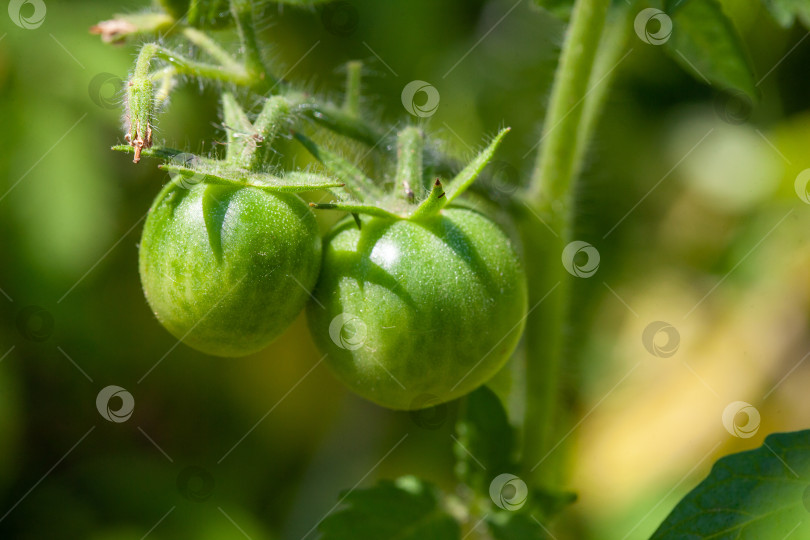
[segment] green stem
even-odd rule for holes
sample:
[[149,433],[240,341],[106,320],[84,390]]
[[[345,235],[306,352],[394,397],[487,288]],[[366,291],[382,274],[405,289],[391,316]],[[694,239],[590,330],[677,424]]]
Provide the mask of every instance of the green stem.
[[199,48],[204,51],[223,67],[232,71],[239,71],[243,66],[206,33],[192,27],[183,27],[182,33],[186,39]]
[[254,124],[257,133],[260,138],[260,148],[245,162],[245,166],[252,170],[259,170],[263,164],[269,162],[272,151],[270,147],[275,140],[287,129],[289,129],[290,105],[289,101],[283,96],[271,96],[265,103]]
[[170,50],[160,47],[157,52],[156,56],[166,61],[174,66],[179,74],[185,74],[222,82],[229,82],[239,86],[254,86],[254,80],[242,68],[235,70],[226,68],[221,66],[193,61]]
[[298,103],[298,109],[309,114],[320,125],[332,131],[363,143],[371,147],[379,147],[384,135],[358,117],[354,116],[343,110],[331,105],[319,102],[311,98],[304,98],[292,93],[287,96],[294,102]]
[[617,4],[616,12],[607,25],[594,64],[589,86],[589,94],[585,101],[582,122],[574,160],[575,165],[574,178],[578,175],[583,164],[588,142],[592,137],[605,104],[611,85],[619,66],[631,51],[627,49],[627,42],[632,33],[633,25],[633,19],[637,12],[636,6],[639,0],[631,0],[630,4]]
[[346,66],[347,72],[345,100],[344,99],[343,110],[352,117],[359,117],[360,105],[362,69],[363,65],[361,61],[349,61]]
[[143,46],[136,61],[134,73],[127,83],[126,88],[125,108],[126,140],[134,149],[133,163],[138,163],[143,149],[149,149],[152,145],[152,138],[155,115],[155,97],[154,84],[149,72],[152,60],[157,53],[158,45],[150,43]]
[[187,18],[189,22],[194,23],[201,22],[203,17],[202,14],[202,8],[203,0],[190,0],[189,7],[187,14]]
[[146,77],[152,60],[156,58],[161,58],[176,68],[177,73],[225,82],[229,82],[239,86],[252,86],[254,82],[243,68],[234,69],[216,65],[197,62],[187,58],[171,50],[154,43],[147,43],[142,46],[135,68],[134,78]]
[[556,206],[556,212],[567,213],[575,165],[576,147],[584,109],[583,102],[587,94],[593,65],[605,22],[609,0],[577,0],[556,73],[542,138],[542,144],[531,179],[528,201],[537,208]]
[[257,146],[258,136],[254,127],[234,95],[230,92],[222,92],[222,111],[224,123],[227,134],[227,140],[226,163],[235,167],[245,167],[244,161],[254,154]]
[[276,85],[278,81],[271,75],[263,61],[254,30],[255,26],[253,14],[252,0],[231,0],[230,5],[231,12],[235,20],[242,47],[245,53],[245,65],[250,79],[255,82],[257,90],[267,90]]
[[407,127],[399,132],[397,136],[397,167],[395,179],[395,192],[397,197],[401,197],[409,202],[421,201],[427,191],[422,178],[423,168],[423,159],[424,137],[422,131],[415,127]]
[[[524,473],[540,485],[560,482],[562,472],[556,459],[548,459],[556,443],[555,438],[564,347],[564,333],[569,310],[570,278],[561,263],[561,253],[570,238],[573,227],[572,205],[573,193],[572,185],[580,153],[577,149],[582,127],[583,107],[610,0],[577,0],[556,73],[539,153],[527,195],[527,203],[533,214],[521,226],[529,284],[531,312],[527,318],[526,343],[528,352],[526,370],[526,409],[523,446]],[[548,227],[538,223],[536,219],[543,220]]]
[[166,67],[151,75],[152,82],[160,83],[155,93],[155,97],[154,101],[156,110],[158,110],[165,105],[174,87],[176,71],[173,67]]

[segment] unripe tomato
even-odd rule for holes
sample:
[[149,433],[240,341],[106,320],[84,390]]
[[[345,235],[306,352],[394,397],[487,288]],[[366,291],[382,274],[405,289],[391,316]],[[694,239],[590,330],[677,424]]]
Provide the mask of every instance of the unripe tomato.
[[285,329],[303,308],[318,276],[321,257],[321,240],[314,215],[301,199],[292,194],[268,192],[257,188],[244,188],[200,183],[187,188],[171,182],[158,196],[149,212],[140,245],[140,274],[147,301],[159,320],[176,338],[205,353],[221,356],[242,356],[258,351],[267,345]]
[[453,208],[421,221],[364,217],[360,230],[352,219],[339,224],[326,236],[322,271],[307,310],[311,331],[320,348],[328,353],[327,361],[338,378],[361,396],[392,409],[412,409],[461,396],[486,382],[504,365],[521,337],[527,305],[527,293],[523,268],[506,235],[489,218],[469,209]]

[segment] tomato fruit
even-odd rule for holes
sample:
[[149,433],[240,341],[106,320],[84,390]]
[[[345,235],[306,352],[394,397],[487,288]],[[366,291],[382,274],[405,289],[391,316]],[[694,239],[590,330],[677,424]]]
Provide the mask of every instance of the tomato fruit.
[[200,351],[217,356],[242,356],[261,350],[283,331],[303,308],[318,276],[321,257],[321,239],[314,215],[303,201],[294,194],[270,192],[256,188],[198,183],[187,189],[182,184],[170,183],[158,196],[148,215],[141,240],[139,262],[141,279],[147,301],[161,323],[178,339]]
[[485,216],[470,209],[450,208],[423,220],[363,216],[360,230],[352,219],[339,223],[325,238],[322,271],[306,311],[314,340],[327,355],[326,361],[338,378],[358,394],[381,405],[395,409],[415,409],[425,405],[424,395],[435,396],[428,403],[444,402],[466,394],[487,381],[503,366],[520,340],[527,306],[527,293],[523,266],[503,231]]

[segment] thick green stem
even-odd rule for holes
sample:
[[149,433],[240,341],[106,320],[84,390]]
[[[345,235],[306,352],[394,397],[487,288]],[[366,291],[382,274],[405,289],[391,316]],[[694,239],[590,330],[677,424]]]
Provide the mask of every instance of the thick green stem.
[[609,0],[577,0],[556,73],[548,111],[541,140],[541,147],[532,176],[529,193],[529,202],[539,209],[554,207],[556,212],[567,213],[576,155],[576,148],[584,107],[583,103],[587,94],[593,65],[606,17]]
[[615,10],[614,15],[607,26],[595,60],[590,80],[588,95],[584,102],[583,118],[574,159],[575,167],[573,172],[574,178],[578,175],[582,166],[588,143],[594,132],[611,87],[611,83],[620,65],[632,50],[627,50],[627,42],[632,33],[633,25],[633,19],[637,12],[636,6],[639,1],[633,0],[628,4],[619,4]]
[[573,182],[579,155],[577,148],[580,137],[585,99],[610,0],[577,0],[556,73],[548,112],[541,141],[541,149],[533,172],[526,202],[533,214],[521,225],[529,285],[531,311],[527,319],[526,340],[527,351],[526,382],[527,393],[523,451],[524,473],[540,484],[557,483],[561,477],[559,462],[550,457],[556,442],[561,371],[569,306],[570,277],[562,266],[561,252],[570,239],[572,228]]

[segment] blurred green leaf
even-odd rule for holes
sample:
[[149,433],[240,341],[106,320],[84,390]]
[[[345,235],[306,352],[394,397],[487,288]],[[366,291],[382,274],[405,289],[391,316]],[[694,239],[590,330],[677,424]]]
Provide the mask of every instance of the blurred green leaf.
[[525,513],[499,512],[491,514],[487,518],[487,524],[492,535],[495,540],[545,540],[549,537],[540,522],[535,519],[530,515]]
[[482,494],[488,493],[490,482],[497,475],[517,470],[518,466],[513,458],[515,439],[514,429],[510,425],[505,411],[498,397],[487,387],[481,387],[467,396],[464,410],[456,426],[457,436],[454,448],[456,459],[456,473],[459,479]]
[[763,3],[774,18],[781,26],[786,28],[792,26],[797,16],[801,23],[806,27],[810,27],[810,0],[763,0]]
[[761,447],[722,458],[713,467],[709,476],[682,500],[653,535],[651,540],[685,540],[707,538],[749,540],[810,537],[810,431],[806,431],[769,435]]
[[458,524],[440,505],[441,495],[437,487],[411,476],[406,476],[393,481],[381,481],[374,487],[346,492],[341,499],[348,506],[324,519],[319,528],[323,535],[321,540],[456,540],[460,538],[460,529]]
[[563,20],[568,20],[571,14],[574,2],[573,0],[534,0],[535,5],[547,11],[553,15]]
[[525,503],[518,508],[510,507],[503,511],[492,511],[487,514],[486,521],[492,536],[497,540],[545,540],[551,536],[547,531],[548,527],[544,523],[553,517],[576,500],[576,494],[569,492],[554,492],[543,490],[531,490],[526,498]]
[[713,0],[666,0],[664,10],[672,20],[672,32],[665,44],[665,49],[671,57],[699,80],[719,87],[724,90],[736,90],[744,93],[753,99],[758,97],[751,68],[737,32],[717,1]]

